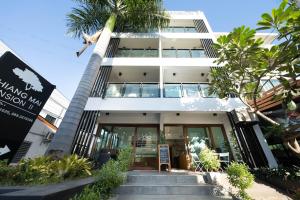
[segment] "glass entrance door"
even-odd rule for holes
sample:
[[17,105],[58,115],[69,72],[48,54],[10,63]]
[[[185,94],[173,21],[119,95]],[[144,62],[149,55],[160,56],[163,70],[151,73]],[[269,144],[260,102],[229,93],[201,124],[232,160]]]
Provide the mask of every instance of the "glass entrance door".
[[209,147],[211,142],[210,141],[208,128],[206,127],[196,127],[194,128],[190,127],[192,128],[187,128],[187,135],[189,151],[198,155],[203,148],[208,147]]
[[138,165],[146,167],[148,166],[151,167],[155,167],[156,165],[157,154],[158,134],[158,128],[156,127],[137,127],[136,131],[135,150],[135,163],[138,163]]

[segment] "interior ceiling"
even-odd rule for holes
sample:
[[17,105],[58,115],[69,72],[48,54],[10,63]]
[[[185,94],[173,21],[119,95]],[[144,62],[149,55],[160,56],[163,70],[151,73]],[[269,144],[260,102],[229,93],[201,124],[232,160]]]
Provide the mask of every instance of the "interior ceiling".
[[[208,68],[206,69],[197,69],[193,70],[181,69],[168,69],[164,70],[164,82],[174,83],[183,82],[207,82],[208,74],[209,70]],[[175,76],[174,74],[175,72]]]
[[194,23],[192,19],[180,19],[182,20],[178,19],[171,19],[169,25],[170,26],[186,27],[190,26],[188,27],[194,27]]
[[123,38],[120,40],[119,47],[120,48],[140,48],[145,49],[149,48],[154,49],[158,49],[159,47],[159,39],[157,38],[146,38],[148,39],[142,38]]
[[[136,66],[132,67],[113,67],[112,72],[109,79],[109,82],[159,82],[159,67],[139,66]],[[119,75],[121,72],[121,76]],[[146,73],[146,75],[143,74]]]
[[162,48],[178,48],[189,49],[198,48],[202,48],[202,43],[201,45],[200,39],[177,39],[173,38],[175,39],[163,39],[162,42]]

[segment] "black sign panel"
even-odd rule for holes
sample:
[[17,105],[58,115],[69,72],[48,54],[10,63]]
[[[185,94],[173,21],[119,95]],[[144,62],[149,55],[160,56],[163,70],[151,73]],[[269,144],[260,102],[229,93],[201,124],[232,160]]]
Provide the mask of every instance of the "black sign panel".
[[9,148],[10,152],[5,154],[0,155],[0,159],[7,158],[11,159],[24,139],[41,110],[51,94],[55,87],[46,80],[13,54],[10,52],[6,52],[0,59],[0,148]]
[[161,145],[159,149],[160,153],[159,151],[160,159],[159,157],[160,161],[160,164],[165,164],[163,163],[169,164],[169,156],[170,158],[169,153],[169,146],[165,145],[167,146],[163,146]]

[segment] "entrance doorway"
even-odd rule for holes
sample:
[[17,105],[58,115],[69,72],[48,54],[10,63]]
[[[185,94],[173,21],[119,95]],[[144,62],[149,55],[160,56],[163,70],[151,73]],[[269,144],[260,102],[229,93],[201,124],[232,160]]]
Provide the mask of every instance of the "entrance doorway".
[[232,153],[231,153],[228,140],[223,125],[213,124],[209,125],[165,125],[164,128],[166,139],[166,143],[169,144],[170,148],[171,164],[172,168],[185,169],[189,169],[191,166],[191,153],[198,155],[203,148],[206,147],[216,151],[218,153],[222,153],[229,152],[232,158]]
[[[114,158],[114,153],[123,148],[131,146],[133,149],[134,163],[133,167],[138,168],[157,169],[157,150],[159,130],[159,125],[141,125],[119,124],[103,124],[98,131],[98,138],[96,141],[97,144],[95,144],[97,152],[104,153],[109,152]],[[98,157],[99,153],[94,154]]]

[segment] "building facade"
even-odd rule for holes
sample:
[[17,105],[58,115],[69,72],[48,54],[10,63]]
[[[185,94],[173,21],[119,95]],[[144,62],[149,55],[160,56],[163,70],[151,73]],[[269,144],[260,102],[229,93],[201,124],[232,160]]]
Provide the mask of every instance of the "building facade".
[[[163,134],[170,147],[172,167],[186,169],[190,167],[190,153],[198,153],[199,148],[206,146],[218,152],[229,152],[231,160],[238,160],[242,159],[253,167],[264,166],[277,167],[276,162],[257,124],[250,116],[246,119],[238,118],[237,110],[244,110],[245,106],[239,99],[232,96],[227,99],[220,99],[215,95],[209,95],[208,90],[210,79],[210,71],[212,67],[222,67],[215,63],[217,55],[212,46],[218,36],[226,33],[214,33],[202,11],[192,12],[173,11],[169,12],[171,18],[169,27],[159,30],[152,30],[147,33],[115,32],[110,41],[105,57],[102,62],[96,80],[77,129],[76,136],[73,142],[72,152],[83,156],[101,160],[101,155],[109,153],[113,156],[120,149],[129,146],[133,147],[134,155],[134,166],[139,167],[157,168],[157,147]],[[264,45],[270,45],[276,36],[269,34],[257,34],[265,41]]]
[[41,111],[38,117],[33,124],[22,144],[13,158],[12,162],[17,162],[24,158],[32,158],[42,156],[44,155],[47,149],[49,144],[54,136],[60,124],[69,105],[69,101],[59,90],[55,89],[52,93],[48,100]]

